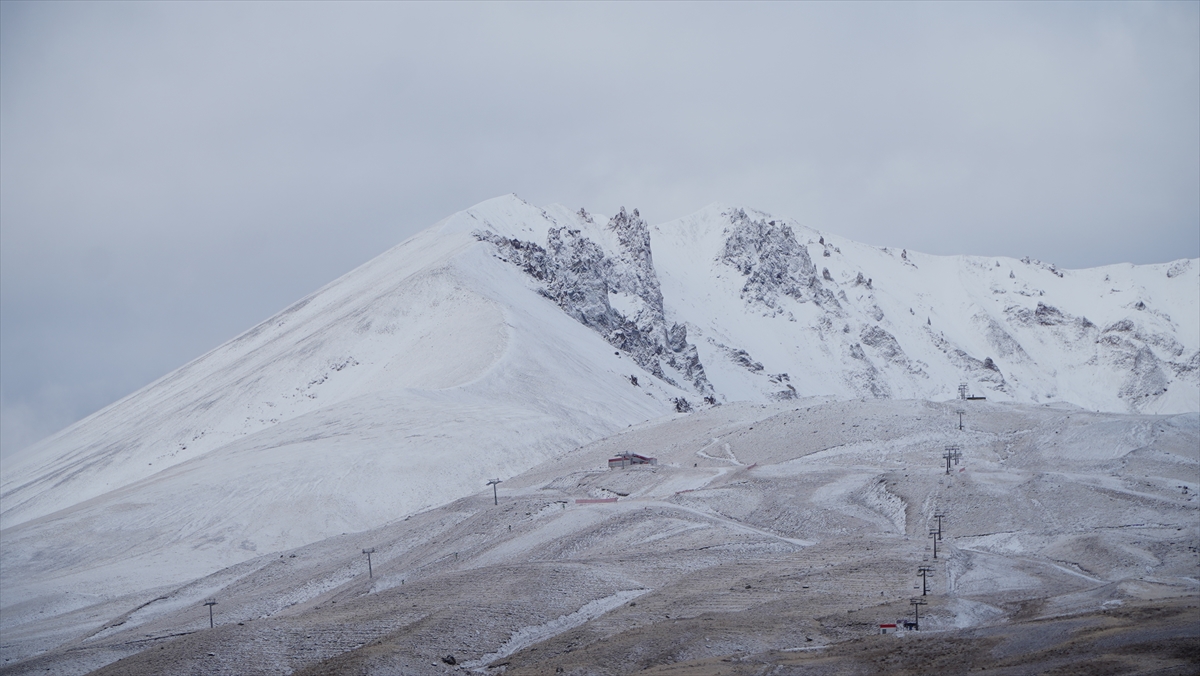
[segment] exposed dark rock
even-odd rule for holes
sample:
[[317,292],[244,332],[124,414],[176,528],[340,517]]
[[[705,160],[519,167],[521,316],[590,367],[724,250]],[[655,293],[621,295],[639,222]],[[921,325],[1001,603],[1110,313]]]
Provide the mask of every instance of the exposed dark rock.
[[1054,264],[1049,264],[1027,256],[1021,259],[1022,264],[1023,263],[1044,269],[1061,278],[1064,277],[1064,273],[1058,269]]
[[1192,379],[1195,380],[1197,373],[1200,372],[1200,350],[1198,350],[1186,361],[1181,363],[1177,362],[1172,363],[1171,365],[1177,376],[1191,376]]
[[729,214],[731,225],[720,260],[736,269],[747,278],[741,292],[741,297],[748,302],[776,307],[779,296],[788,296],[802,302],[812,301],[822,304],[838,305],[832,294],[820,285],[816,270],[805,247],[799,244],[790,227],[782,223],[751,219],[744,211],[739,209]]
[[1077,341],[1085,338],[1092,339],[1097,330],[1096,325],[1085,317],[1076,317],[1064,312],[1053,306],[1038,302],[1035,310],[1031,311],[1016,305],[1006,308],[1005,313],[1012,324],[1031,327],[1051,327],[1059,339],[1070,341]]
[[1061,324],[1067,322],[1066,318],[1061,311],[1054,307],[1038,302],[1034,315],[1037,323],[1046,326]]
[[[544,285],[538,291],[582,324],[591,328],[649,372],[666,382],[677,385],[664,368],[673,368],[700,393],[712,392],[695,346],[688,343],[686,327],[680,324],[666,325],[660,284],[653,264],[648,227],[635,209],[631,214],[622,209],[606,226],[617,234],[621,250],[611,257],[597,244],[577,230],[564,227],[548,229],[546,248],[535,243],[500,237],[492,232],[476,231],[474,236],[495,246],[499,258],[515,265]],[[621,293],[641,300],[641,308],[630,318],[610,306],[609,293]],[[583,212],[579,215],[589,220],[591,216]]]
[[889,386],[880,377],[880,373],[864,352],[860,343],[853,343],[848,347],[849,355],[860,363],[857,367],[850,366],[845,376],[847,383],[862,395],[877,398],[888,398],[892,395]]
[[1184,274],[1191,266],[1191,259],[1180,259],[1172,263],[1167,270],[1166,275],[1169,278],[1173,278]]
[[661,315],[663,311],[663,302],[660,284],[653,263],[651,245],[648,225],[641,219],[637,209],[628,215],[622,207],[620,212],[610,220],[607,227],[617,235],[621,248],[617,262],[625,265],[614,265],[612,271],[612,290],[638,296]]
[[896,339],[892,334],[878,326],[871,326],[863,329],[859,337],[862,343],[872,347],[883,358],[891,362],[900,363],[907,361],[906,355]]
[[1129,376],[1122,385],[1118,393],[1119,398],[1129,400],[1132,408],[1138,404],[1140,400],[1165,393],[1169,381],[1162,369],[1162,363],[1149,348],[1142,346],[1130,358],[1123,360],[1129,369]]
[[979,313],[972,318],[975,324],[980,327],[989,344],[996,350],[1000,357],[1015,357],[1022,360],[1029,360],[1029,357],[1018,341],[1009,334],[1001,324],[985,313]]
[[769,396],[774,400],[779,401],[784,401],[797,398],[797,390],[791,385],[790,384],[786,385],[787,389],[771,393]]
[[745,350],[738,349],[730,351],[730,355],[733,361],[750,371],[757,372],[763,371],[764,367],[762,363],[753,360]]
[[490,242],[497,246],[498,255],[501,259],[518,267],[528,274],[536,279],[543,280],[546,276],[546,250],[536,243],[526,242],[516,239],[507,239],[488,231],[475,231],[474,235],[478,240]]

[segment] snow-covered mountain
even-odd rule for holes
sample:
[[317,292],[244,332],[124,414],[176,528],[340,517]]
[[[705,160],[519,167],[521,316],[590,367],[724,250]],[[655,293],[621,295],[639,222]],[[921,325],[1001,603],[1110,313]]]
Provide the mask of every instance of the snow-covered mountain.
[[1170,413],[1200,410],[1200,265],[1195,259],[1150,266],[1117,265],[1078,271],[1005,258],[941,257],[863,246],[752,210],[714,205],[677,221],[651,227],[633,210],[609,218],[556,206],[540,209],[508,195],[457,213],[325,287],[230,342],[7,461],[0,487],[1,574],[8,608],[87,585],[88,594],[115,595],[190,579],[248,558],[384,523],[474,493],[491,477],[506,478],[588,442],[649,419],[733,401],[767,402],[795,397],[953,399],[962,385],[992,401],[1063,402],[1110,412]]
[[962,382],[975,394],[1005,401],[1034,402],[1067,401],[1089,409],[1126,412],[1182,412],[1200,407],[1197,265],[1189,259],[1156,266],[1117,265],[1075,272],[1029,260],[954,256],[940,257],[871,247],[839,239],[757,211],[714,205],[686,218],[656,226],[645,224],[636,211],[607,219],[551,206],[539,219],[483,219],[476,236],[497,246],[497,256],[524,271],[541,293],[660,378],[717,401],[783,399],[806,395],[942,399],[953,397]]

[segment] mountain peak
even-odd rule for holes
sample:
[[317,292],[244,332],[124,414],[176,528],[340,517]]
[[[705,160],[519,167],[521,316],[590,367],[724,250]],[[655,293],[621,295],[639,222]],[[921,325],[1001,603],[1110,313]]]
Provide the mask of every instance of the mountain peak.
[[[1040,264],[1001,258],[931,256],[831,239],[755,209],[714,204],[681,219],[654,226],[625,208],[610,218],[555,205],[543,209],[507,194],[460,211],[191,363],[27,451],[0,479],[0,521],[10,542],[23,541],[0,570],[31,570],[35,546],[73,552],[70,539],[98,520],[113,526],[111,548],[86,554],[118,573],[95,583],[116,594],[140,584],[208,571],[255,555],[382,523],[474,492],[488,479],[509,477],[555,455],[643,421],[724,403],[785,401],[801,397],[955,399],[961,391],[1005,402],[1074,404],[1092,410],[1150,413],[1200,410],[1200,278],[1195,260],[1152,266],[1112,266],[1060,274]],[[200,550],[176,545],[182,542],[213,542]],[[175,505],[150,517],[147,505]],[[236,514],[227,505],[230,495],[240,496]]]

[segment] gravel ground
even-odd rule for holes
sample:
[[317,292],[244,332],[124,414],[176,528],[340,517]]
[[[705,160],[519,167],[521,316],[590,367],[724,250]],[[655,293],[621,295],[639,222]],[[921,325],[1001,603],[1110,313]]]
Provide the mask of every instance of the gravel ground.
[[[489,491],[383,526],[260,557],[177,588],[96,603],[29,609],[27,621],[9,623],[0,644],[4,674],[231,674],[640,673],[754,674],[825,673],[1196,673],[1200,622],[1200,440],[1196,416],[1127,416],[1066,409],[971,402],[965,431],[958,431],[953,402],[869,401],[725,406],[637,427],[572,452],[501,484],[498,506]],[[878,637],[878,625],[912,617],[911,597],[921,597],[919,566],[931,567],[919,631]],[[659,465],[608,471],[606,458],[625,449],[658,457]],[[942,455],[951,443],[963,456],[947,475]],[[217,627],[209,629],[204,599],[212,597]],[[945,513],[934,559],[935,513]],[[364,548],[375,548],[369,578]],[[612,503],[576,503],[589,498],[618,498]]]

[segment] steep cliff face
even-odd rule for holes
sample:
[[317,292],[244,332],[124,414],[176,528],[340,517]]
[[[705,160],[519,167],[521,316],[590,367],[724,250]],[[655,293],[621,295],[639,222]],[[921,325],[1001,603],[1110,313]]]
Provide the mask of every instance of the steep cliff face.
[[[564,312],[595,331],[651,374],[673,385],[682,385],[702,396],[710,396],[712,391],[695,347],[688,342],[686,326],[666,321],[660,283],[654,267],[649,230],[636,209],[628,214],[623,208],[603,226],[615,247],[606,249],[581,229],[569,226],[549,227],[546,232],[546,246],[514,238],[506,238],[490,231],[478,230],[473,233],[476,238],[495,245],[498,256],[516,265],[541,284],[537,291],[557,303]],[[593,217],[582,209],[575,215],[576,225],[596,225]]]
[[839,307],[834,295],[823,287],[806,248],[800,245],[790,227],[782,222],[750,217],[742,208],[728,212],[729,228],[721,254],[721,262],[733,267],[746,278],[741,291],[741,298],[751,304],[758,304],[778,310],[780,296],[786,296],[801,302],[813,301],[834,312]]

